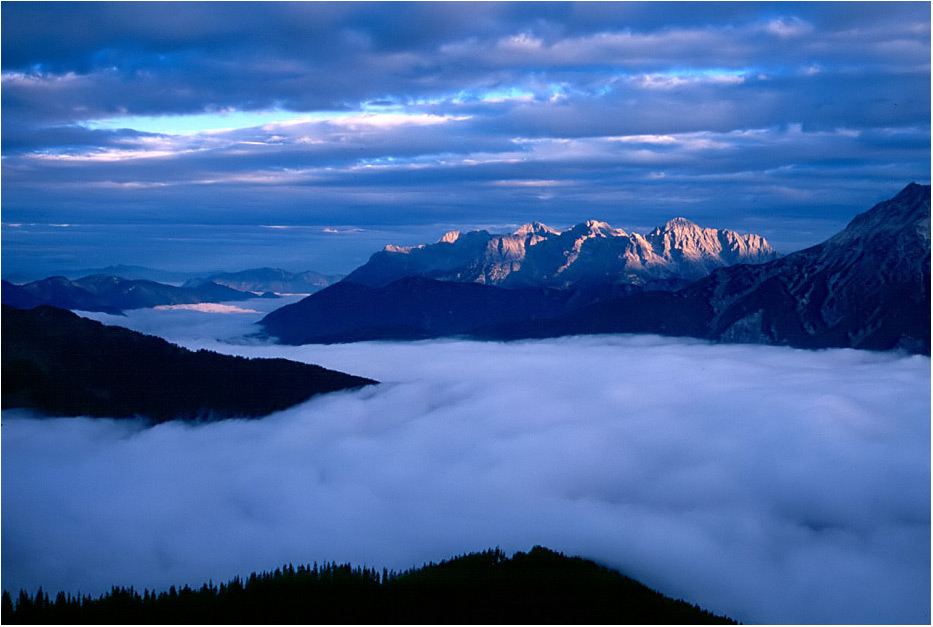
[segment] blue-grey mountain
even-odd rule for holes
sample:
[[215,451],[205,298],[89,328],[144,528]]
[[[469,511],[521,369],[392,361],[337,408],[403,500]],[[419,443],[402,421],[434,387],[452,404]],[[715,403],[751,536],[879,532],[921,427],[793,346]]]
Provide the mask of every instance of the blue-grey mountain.
[[188,287],[196,287],[207,282],[211,282],[245,292],[303,294],[312,294],[342,279],[344,275],[325,275],[315,271],[293,272],[277,268],[257,268],[237,272],[217,273],[201,278],[190,279],[183,286]]
[[3,303],[22,308],[30,301],[24,294],[32,298],[33,305],[43,304],[70,310],[93,311],[112,313],[120,313],[124,310],[154,307],[164,305],[207,303],[243,300],[256,297],[253,293],[241,291],[211,282],[203,282],[193,286],[179,287],[146,280],[132,280],[114,276],[94,275],[75,280],[70,280],[61,276],[51,277],[17,286],[4,281],[2,289]]

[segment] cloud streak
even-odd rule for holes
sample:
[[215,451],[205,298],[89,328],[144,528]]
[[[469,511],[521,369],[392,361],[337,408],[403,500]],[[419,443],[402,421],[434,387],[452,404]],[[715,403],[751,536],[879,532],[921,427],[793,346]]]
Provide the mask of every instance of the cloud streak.
[[98,592],[113,584],[147,586],[217,581],[287,562],[334,560],[401,568],[488,546],[520,551],[536,543],[599,560],[670,594],[748,622],[861,623],[927,623],[930,615],[930,390],[929,359],[845,350],[811,352],[772,347],[718,346],[650,337],[610,336],[502,344],[453,341],[294,347],[228,344],[225,339],[246,327],[248,316],[220,316],[218,341],[197,340],[181,323],[199,312],[134,313],[129,324],[141,327],[176,316],[166,335],[187,344],[252,356],[283,355],[383,380],[376,389],[326,396],[257,422],[232,421],[197,427],[169,423],[147,430],[131,423],[81,420],[38,420],[3,412],[3,585]]

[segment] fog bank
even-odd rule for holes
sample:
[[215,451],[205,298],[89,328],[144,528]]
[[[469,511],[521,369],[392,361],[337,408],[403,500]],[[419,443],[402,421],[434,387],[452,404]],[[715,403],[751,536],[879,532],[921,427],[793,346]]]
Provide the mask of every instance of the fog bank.
[[[259,421],[230,421],[202,426],[164,424],[147,430],[134,422],[76,419],[34,420],[23,412],[5,411],[2,426],[2,587],[98,593],[115,584],[150,588],[224,580],[290,562],[333,561],[400,569],[496,545],[511,553],[537,544],[598,560],[664,592],[749,623],[928,623],[930,619],[930,359],[845,350],[805,351],[773,347],[723,346],[653,337],[586,337],[504,344],[449,341],[293,347],[198,342],[191,335],[182,343],[240,354],[296,358],[384,381],[374,388],[325,396]],[[248,326],[251,318],[214,315],[216,338]],[[159,314],[208,315],[179,311]]]

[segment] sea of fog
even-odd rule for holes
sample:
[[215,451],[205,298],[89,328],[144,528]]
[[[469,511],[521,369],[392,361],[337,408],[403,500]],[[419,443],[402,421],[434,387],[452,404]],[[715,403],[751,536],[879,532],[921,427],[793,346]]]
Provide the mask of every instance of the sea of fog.
[[[509,553],[539,545],[602,562],[668,594],[748,623],[929,623],[931,579],[930,360],[926,357],[839,350],[815,351],[707,343],[650,336],[601,336],[507,343],[440,341],[285,347],[234,339],[250,332],[260,313],[140,310],[123,317],[87,315],[165,337],[186,346],[249,356],[283,356],[382,380],[381,386],[323,396],[260,420],[235,420],[196,426],[173,422],[146,429],[136,421],[35,418],[20,410],[2,412],[2,588],[99,593],[115,585],[155,588],[224,580],[289,563],[333,561],[401,569],[496,545]],[[248,301],[238,309],[269,310],[283,301]]]

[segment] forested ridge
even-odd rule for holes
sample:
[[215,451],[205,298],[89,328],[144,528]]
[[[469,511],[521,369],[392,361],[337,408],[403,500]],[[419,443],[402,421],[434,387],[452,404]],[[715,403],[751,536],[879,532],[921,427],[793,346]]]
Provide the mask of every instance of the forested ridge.
[[7,624],[117,624],[402,624],[706,624],[735,622],[685,602],[671,599],[621,574],[584,559],[571,557],[537,546],[527,553],[517,552],[510,558],[498,548],[469,554],[402,572],[334,564],[290,566],[215,585],[212,581],[194,589],[186,586],[159,592],[118,587],[96,598],[58,593],[53,599],[40,588],[33,595],[22,590],[15,599],[6,591],[2,592],[2,623]]
[[193,351],[174,345],[160,338],[82,318],[70,312],[46,306],[24,311],[4,305],[2,309],[2,408],[27,407],[52,416],[145,417],[156,422],[174,419],[209,420],[239,416],[252,417],[265,415],[307,400],[311,395],[373,384],[372,380],[286,359],[251,359],[220,354],[205,350]]

